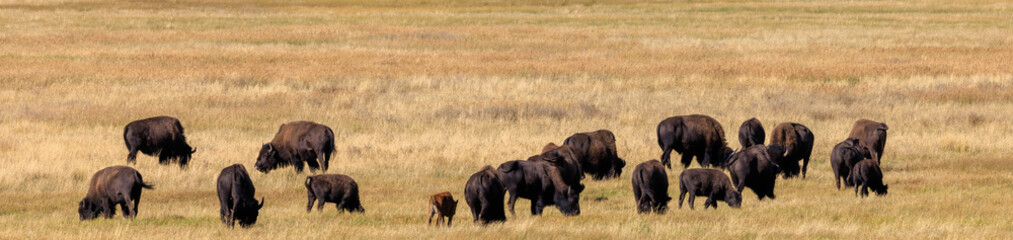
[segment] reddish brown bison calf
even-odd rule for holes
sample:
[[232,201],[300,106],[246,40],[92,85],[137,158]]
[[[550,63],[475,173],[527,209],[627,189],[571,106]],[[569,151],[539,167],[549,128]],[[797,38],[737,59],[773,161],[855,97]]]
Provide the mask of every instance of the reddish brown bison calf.
[[112,218],[115,214],[115,209],[116,205],[121,205],[124,217],[128,219],[136,218],[142,188],[152,189],[152,186],[144,183],[141,176],[135,169],[125,166],[113,166],[101,170],[95,173],[90,182],[90,186],[86,197],[79,202],[79,214],[82,221],[96,218],[101,214],[107,218]]
[[355,181],[351,178],[345,175],[337,174],[322,174],[324,175],[311,176],[307,177],[305,184],[308,191],[308,199],[307,212],[311,211],[314,202],[319,200],[317,207],[318,211],[322,211],[325,202],[329,202],[336,203],[338,211],[359,212],[365,212],[360,201],[358,187]]
[[447,217],[446,224],[449,228],[451,226],[453,217],[456,213],[456,209],[458,201],[454,200],[452,195],[448,192],[443,192],[432,195],[429,200],[429,224],[432,224],[433,215],[437,216],[437,220],[436,225],[439,226],[443,221],[444,217]]

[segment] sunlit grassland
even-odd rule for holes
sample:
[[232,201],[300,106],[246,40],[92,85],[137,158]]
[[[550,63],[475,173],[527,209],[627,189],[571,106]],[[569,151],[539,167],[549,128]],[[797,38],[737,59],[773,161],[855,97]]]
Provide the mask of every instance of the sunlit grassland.
[[[222,238],[559,238],[1008,238],[1013,229],[1013,212],[1006,206],[1013,193],[1013,88],[1013,4],[1000,1],[686,1],[526,1],[0,1],[0,217],[0,238]],[[734,149],[739,123],[756,116],[769,130],[782,121],[806,124],[817,137],[808,179],[778,180],[777,199],[760,201],[747,189],[742,209],[702,210],[678,209],[674,200],[667,216],[636,215],[629,178],[635,164],[661,156],[654,131],[657,123],[670,115],[709,114],[721,122]],[[528,201],[522,199],[506,223],[485,227],[475,226],[463,201],[451,229],[425,227],[427,196],[447,190],[462,200],[465,180],[480,167],[531,156],[547,142],[559,143],[571,134],[605,128],[615,132],[620,155],[630,163],[619,180],[585,181],[581,216],[565,218],[553,208],[540,217],[528,216]],[[305,175],[285,168],[267,174],[251,172],[254,183],[267,202],[259,223],[251,229],[228,229],[220,224],[214,182],[221,169],[236,162],[251,168],[261,144],[270,140],[280,124],[294,120],[316,121],[334,128],[337,145],[329,173],[346,174],[358,180],[366,214],[338,214],[330,204],[323,212],[306,213]],[[189,142],[199,149],[188,169],[158,165],[156,158],[141,156],[135,166],[157,189],[144,192],[138,218],[80,222],[75,210],[94,171],[127,162],[121,129],[131,120],[166,114],[182,120]],[[859,117],[882,121],[890,126],[883,164],[890,195],[862,199],[833,186],[828,153]],[[670,195],[677,198],[678,167],[670,171]]]

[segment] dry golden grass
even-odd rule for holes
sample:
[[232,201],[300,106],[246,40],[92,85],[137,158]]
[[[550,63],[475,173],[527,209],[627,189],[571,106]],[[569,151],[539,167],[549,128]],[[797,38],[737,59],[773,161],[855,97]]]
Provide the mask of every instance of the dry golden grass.
[[[1013,211],[1006,204],[1013,196],[1013,123],[1013,5],[1007,1],[687,1],[392,1],[13,1],[0,1],[0,193],[0,238],[306,238],[716,238],[1010,238],[1013,233]],[[777,200],[760,202],[747,189],[742,209],[674,210],[663,216],[635,215],[629,174],[637,163],[660,156],[654,132],[657,123],[668,116],[694,113],[712,115],[733,136],[741,122],[755,115],[769,128],[785,120],[808,125],[817,136],[809,179],[778,180]],[[427,196],[448,190],[461,200],[465,179],[483,165],[529,157],[549,141],[560,142],[572,133],[603,128],[616,132],[620,154],[630,163],[620,180],[585,182],[582,216],[566,218],[553,208],[538,218],[525,213],[528,201],[518,203],[519,215],[500,225],[476,227],[463,201],[452,229],[425,227]],[[331,126],[338,137],[330,172],[350,175],[359,182],[366,214],[337,214],[330,205],[324,213],[305,213],[304,177],[289,168],[251,175],[267,204],[256,227],[228,230],[219,222],[214,183],[221,168],[237,162],[251,167],[260,145],[270,139],[281,123],[306,119]],[[121,128],[131,120],[169,114],[182,120],[190,143],[199,149],[188,170],[158,165],[153,157],[141,156],[136,167],[157,189],[144,192],[138,218],[78,222],[76,207],[94,171],[127,162]],[[859,199],[850,190],[835,190],[827,156],[859,117],[880,120],[891,126],[883,164],[890,195]],[[671,195],[677,196],[677,169],[670,171]]]

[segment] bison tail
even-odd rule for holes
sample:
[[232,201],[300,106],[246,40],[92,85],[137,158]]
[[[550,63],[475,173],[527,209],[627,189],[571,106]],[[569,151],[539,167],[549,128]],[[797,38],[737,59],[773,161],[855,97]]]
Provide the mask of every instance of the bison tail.
[[305,185],[308,189],[311,185],[312,181],[312,176],[308,176],[305,181]]
[[154,189],[154,186],[146,183],[144,182],[140,173],[135,172],[137,181],[137,184],[146,189]]

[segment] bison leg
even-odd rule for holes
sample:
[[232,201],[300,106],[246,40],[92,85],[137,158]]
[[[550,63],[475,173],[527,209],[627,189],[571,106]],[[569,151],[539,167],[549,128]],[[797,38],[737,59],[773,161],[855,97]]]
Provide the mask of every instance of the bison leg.
[[683,201],[687,193],[687,191],[685,187],[680,187],[679,205],[680,210],[683,204]]
[[807,167],[809,162],[809,158],[808,156],[804,158],[803,159],[803,164],[801,172],[802,174],[802,178],[805,179],[806,177]]
[[321,197],[322,198],[318,198],[318,204],[317,206],[318,212],[322,212],[322,210],[325,204],[325,199]]
[[305,162],[305,163],[309,168],[311,172],[311,173],[316,174],[316,170],[320,168],[315,156],[311,149],[306,148],[308,149],[302,149],[296,154],[298,155],[301,162]]
[[129,151],[129,153],[127,159],[128,163],[136,164],[136,157],[138,150],[137,146],[130,146]]
[[323,173],[326,173],[329,167],[330,154],[326,153],[325,152],[321,150],[322,151],[316,151],[317,153],[317,160],[319,163]]
[[861,196],[864,197],[868,196],[869,195],[868,188],[868,184],[863,182],[863,183],[861,187]]
[[515,216],[515,210],[514,212],[515,207],[515,203],[518,196],[517,195],[515,191],[510,191],[509,194],[508,203],[507,201],[508,207],[508,208],[512,216]]
[[531,207],[531,213],[534,217],[535,216],[541,215],[544,210],[545,205],[541,197],[540,197],[535,200],[532,200]]
[[688,188],[687,191],[688,194],[689,192],[689,197],[687,201],[691,210],[692,210],[696,209],[694,208],[696,196],[696,189]]
[[453,217],[454,216],[450,215],[448,216],[447,217],[447,227],[450,227],[452,222]]
[[430,204],[429,209],[429,217],[427,226],[428,225],[432,225],[432,221],[433,217],[437,211],[435,205]]
[[671,169],[671,165],[670,161],[671,153],[673,149],[669,146],[667,147],[663,147],[663,153],[661,157],[661,160],[664,165],[670,169]]
[[308,213],[312,211],[311,210],[315,201],[317,200],[316,196],[314,195],[312,191],[308,191],[308,198],[307,211]]

